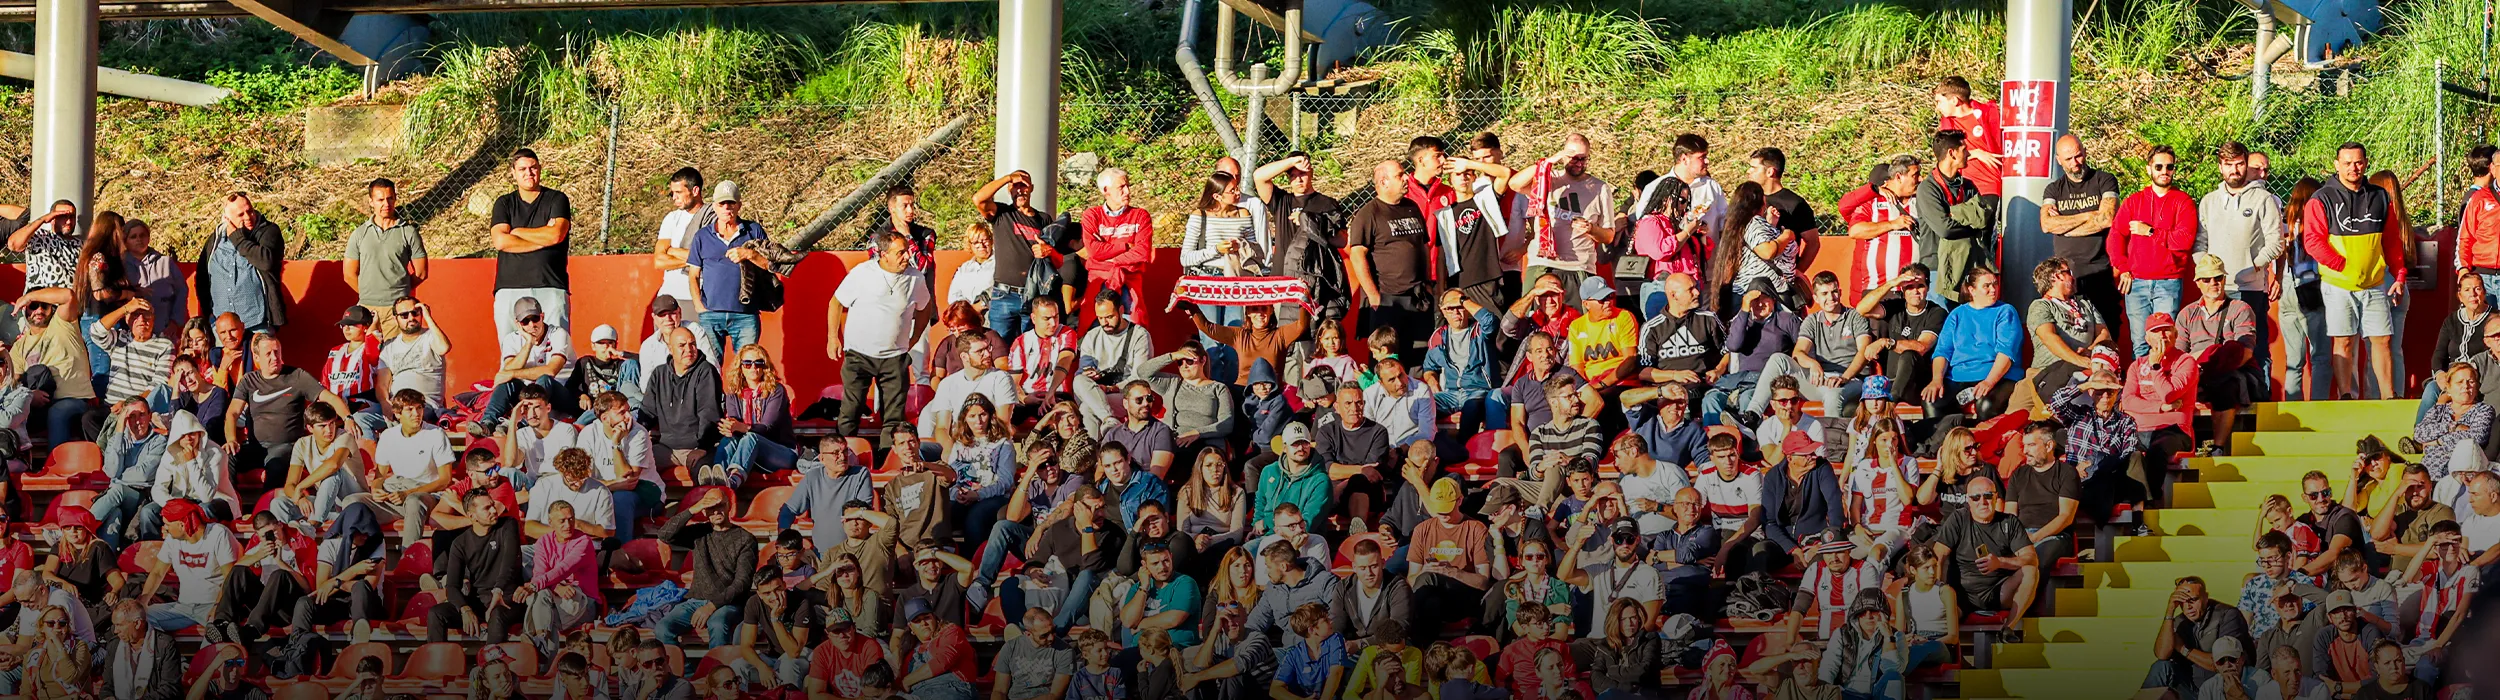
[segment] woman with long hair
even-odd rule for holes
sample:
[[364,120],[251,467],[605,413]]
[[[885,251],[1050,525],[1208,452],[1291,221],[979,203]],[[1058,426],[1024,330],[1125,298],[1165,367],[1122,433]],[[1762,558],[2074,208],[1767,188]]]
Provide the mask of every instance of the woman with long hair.
[[[2391,295],[2391,334],[2384,338],[2370,338],[2366,345],[2372,374],[2361,380],[2367,383],[2367,394],[2379,398],[2400,398],[2407,387],[2398,383],[2406,374],[2404,352],[2404,323],[2415,294]],[[2391,211],[2383,229],[2396,239],[2396,256],[2384,262],[2390,270],[2403,270],[2414,254],[2415,234],[2404,194],[2405,184],[2392,171],[2380,170],[2370,175],[2369,182],[2387,190]]]
[[750,344],[738,350],[736,367],[727,372],[719,431],[718,460],[697,481],[738,487],[750,472],[775,472],[794,468],[796,464],[789,392],[769,353],[761,344]]
[[1200,617],[1202,635],[1211,635],[1215,632],[1212,628],[1214,622],[1228,609],[1243,615],[1256,608],[1264,590],[1257,584],[1254,557],[1244,548],[1236,548],[1223,554]]
[[116,248],[120,255],[124,274],[134,297],[148,299],[157,315],[159,333],[180,328],[189,317],[188,304],[189,290],[187,281],[176,261],[153,247],[152,228],[148,222],[135,218],[125,220],[121,225]]
[[74,637],[67,608],[49,607],[42,609],[35,638],[27,647],[19,667],[13,675],[17,676],[16,692],[24,697],[52,699],[89,697],[91,647]]
[[1008,427],[998,408],[984,395],[976,393],[966,397],[953,425],[950,443],[943,446],[943,457],[956,475],[950,490],[949,508],[953,515],[952,520],[964,526],[963,532],[975,537],[986,536],[999,511],[1004,508],[1017,481],[1017,466]]
[[44,563],[35,570],[37,574],[64,588],[74,591],[86,605],[90,620],[109,620],[111,607],[126,577],[118,568],[118,554],[95,534],[100,524],[86,509],[68,508],[61,511],[58,540]]
[[1630,598],[1616,598],[1603,613],[1604,638],[1581,643],[1577,650],[1588,658],[1583,669],[1588,672],[1591,686],[1602,698],[1634,698],[1656,677],[1660,656],[1658,636],[1651,630],[1650,618],[1642,604]]
[[76,287],[87,296],[79,321],[80,336],[85,338],[89,349],[90,372],[97,378],[96,386],[103,387],[110,368],[107,349],[93,340],[90,330],[104,314],[118,308],[130,297],[131,289],[120,248],[121,230],[125,224],[124,216],[114,211],[105,211],[97,214],[78,257],[80,267],[75,277]]
[[2302,178],[2294,184],[2285,199],[2284,223],[2287,252],[2278,258],[2279,282],[2277,321],[2282,334],[2285,357],[2284,396],[2286,400],[2322,400],[2330,395],[2332,360],[2324,350],[2328,342],[2324,322],[2323,304],[2313,263],[2300,244],[2303,211],[2322,183],[2314,178]]
[[851,616],[858,633],[874,638],[884,638],[883,620],[885,607],[881,602],[882,592],[867,590],[863,582],[863,574],[857,556],[846,553],[835,556],[824,576],[825,606],[840,609]]
[[1724,318],[1731,313],[1739,293],[1754,279],[1768,279],[1783,307],[1795,310],[1801,308],[1794,284],[1797,261],[1802,246],[1796,238],[1776,225],[1777,211],[1767,206],[1767,197],[1760,184],[1748,182],[1739,185],[1731,192],[1725,227],[1719,234],[1709,271],[1709,281],[1721,291],[1721,305],[1713,310]]
[[[1210,447],[1197,451],[1189,479],[1175,498],[1174,512],[1180,531],[1192,537],[1198,554],[1193,562],[1215,562],[1241,544],[1248,533],[1250,520],[1247,492],[1222,449]],[[1218,570],[1202,563],[1194,567],[1202,570],[1189,572],[1203,581]]]
[[[1516,634],[1518,612],[1523,604],[1553,607],[1570,605],[1571,587],[1559,577],[1552,574],[1549,568],[1557,562],[1550,545],[1543,540],[1523,540],[1519,546],[1519,570],[1505,577],[1502,584],[1504,594],[1495,605],[1500,606],[1499,610],[1486,610],[1490,618],[1496,612],[1502,621],[1498,629],[1500,638],[1506,641]],[[1556,614],[1552,623],[1559,634],[1568,636],[1573,619],[1567,614]],[[1501,573],[1500,558],[1496,557],[1496,574]]]
[[1983,472],[1985,466],[1981,459],[1982,452],[1974,431],[1966,427],[1954,427],[1938,440],[1935,473],[1922,481],[1916,491],[1915,502],[1922,512],[1930,513],[1934,521],[1943,522],[1966,508],[1962,490],[1970,478]]
[[[1265,209],[1256,199],[1244,199],[1240,181],[1231,173],[1219,171],[1209,174],[1187,218],[1180,256],[1185,275],[1235,277],[1265,274],[1271,248],[1266,233],[1269,229]],[[1199,311],[1211,325],[1236,326],[1242,322],[1242,309],[1236,306],[1200,306]],[[1211,347],[1219,345],[1219,340],[1202,335],[1201,342]]]

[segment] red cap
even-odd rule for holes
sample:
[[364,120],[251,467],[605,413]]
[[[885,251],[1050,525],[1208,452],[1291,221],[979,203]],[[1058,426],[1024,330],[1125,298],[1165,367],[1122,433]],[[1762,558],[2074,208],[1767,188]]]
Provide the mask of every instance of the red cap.
[[2148,316],[2145,322],[2145,333],[2174,329],[2176,324],[2172,315],[2164,312],[2157,312]]
[[1814,429],[1792,429],[1783,440],[1781,446],[1783,454],[1794,455],[1819,453],[1825,444],[1814,433]]

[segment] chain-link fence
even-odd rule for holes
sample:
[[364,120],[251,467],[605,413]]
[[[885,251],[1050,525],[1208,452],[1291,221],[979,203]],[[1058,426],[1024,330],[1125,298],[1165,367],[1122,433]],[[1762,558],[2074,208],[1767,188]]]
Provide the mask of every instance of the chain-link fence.
[[[491,100],[426,99],[383,109],[382,149],[339,157],[302,138],[302,115],[188,135],[181,112],[127,117],[108,109],[99,163],[99,206],[152,220],[160,238],[184,250],[204,234],[224,191],[252,191],[268,214],[288,229],[296,257],[338,257],[350,230],[365,218],[364,182],[385,177],[399,182],[406,213],[423,225],[433,255],[484,255],[492,200],[510,189],[510,155],[524,146],[540,154],[546,182],[571,196],[576,253],[647,250],[658,221],[670,208],[665,191],[672,172],[695,166],[711,181],[738,180],[750,216],[784,236],[822,213],[923,137],[960,114],[974,115],[961,137],[910,173],[927,216],[950,239],[973,219],[970,197],[992,174],[992,107],[981,104],[745,104],[693,109],[629,103],[501,104]],[[1710,140],[1714,170],[1723,181],[1743,177],[1748,152],[1771,145],[1787,152],[1788,184],[1816,203],[1829,203],[1863,182],[1869,165],[1900,152],[1922,153],[1936,121],[1925,84],[1867,82],[1689,94],[1452,94],[1384,83],[1269,100],[1260,133],[1262,160],[1300,149],[1315,156],[1321,189],[1356,203],[1368,199],[1370,164],[1401,158],[1415,135],[1439,135],[1461,149],[1478,133],[1498,133],[1514,164],[1542,158],[1573,132],[1587,134],[1596,150],[1591,170],[1628,190],[1638,171],[1666,169],[1673,137],[1690,131]],[[2434,64],[2424,69],[2279,73],[2262,122],[2249,119],[2247,80],[2152,78],[2077,81],[2071,87],[2071,127],[2093,151],[2096,164],[2136,183],[2151,145],[2172,145],[2189,164],[2183,187],[2202,193],[2218,180],[2209,154],[2224,141],[2239,140],[2273,155],[2271,186],[2286,191],[2299,176],[2326,174],[2336,144],[2355,140],[2370,147],[2375,167],[2418,178],[2406,192],[2419,225],[2446,224],[2464,188],[2463,153],[2490,139],[2496,110],[2475,91]],[[1061,209],[1092,203],[1091,173],[1112,165],[1131,171],[1139,203],[1170,219],[1160,230],[1173,241],[1222,149],[1195,100],[1180,91],[1115,100],[1073,100],[1063,105]],[[854,248],[883,211],[871,206],[823,240],[823,248]],[[1227,97],[1228,112],[1238,123],[1246,105]],[[0,123],[24,115],[7,109]]]

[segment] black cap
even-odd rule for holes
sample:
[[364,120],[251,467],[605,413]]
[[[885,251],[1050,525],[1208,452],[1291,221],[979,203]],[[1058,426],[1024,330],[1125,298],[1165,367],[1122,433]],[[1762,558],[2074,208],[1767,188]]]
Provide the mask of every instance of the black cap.
[[371,326],[374,322],[374,316],[370,310],[360,305],[352,305],[346,309],[338,323],[341,327],[354,325]]
[[650,315],[656,315],[680,311],[679,301],[672,295],[659,295],[652,302],[650,306]]

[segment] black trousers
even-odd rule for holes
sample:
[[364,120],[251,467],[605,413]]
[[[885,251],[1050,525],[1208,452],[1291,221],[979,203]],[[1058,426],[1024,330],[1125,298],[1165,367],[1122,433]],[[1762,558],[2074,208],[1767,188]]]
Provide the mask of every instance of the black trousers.
[[377,621],[385,619],[385,604],[377,588],[370,581],[358,580],[324,601],[316,602],[308,593],[295,601],[294,619],[298,628],[348,621]]
[[909,355],[899,355],[888,358],[874,358],[846,349],[840,374],[844,387],[843,401],[836,420],[835,434],[847,437],[853,434],[866,407],[871,383],[876,386],[882,427],[879,448],[893,444],[886,437],[898,430],[908,431],[915,429],[903,419],[907,393]]
[[1364,306],[1358,320],[1361,332],[1366,335],[1381,327],[1390,327],[1396,331],[1400,358],[1410,367],[1420,367],[1423,351],[1436,322],[1435,297],[1427,288],[1419,287],[1400,294],[1384,294],[1378,306]]
[[224,593],[213,614],[215,622],[235,625],[245,641],[259,639],[268,628],[301,622],[294,615],[299,601],[308,601],[307,592],[296,574],[274,567],[255,576],[248,568],[239,567],[225,579]]
[[[1427,579],[1433,582],[1412,589],[1412,611],[1414,619],[1408,636],[1414,639],[1438,639],[1443,627],[1453,622],[1464,621],[1476,616],[1471,613],[1480,609],[1487,595],[1484,590],[1467,586],[1443,576],[1433,576]],[[1477,619],[1470,630],[1479,633],[1489,620]]]
[[[526,606],[523,602],[512,602],[491,611],[484,610],[490,595],[482,591],[470,597],[473,606],[469,610],[480,615],[485,628],[484,637],[489,644],[499,644],[508,640],[510,628],[522,621]],[[446,642],[450,630],[463,629],[462,607],[445,601],[434,606],[429,611],[427,629],[428,642]]]

